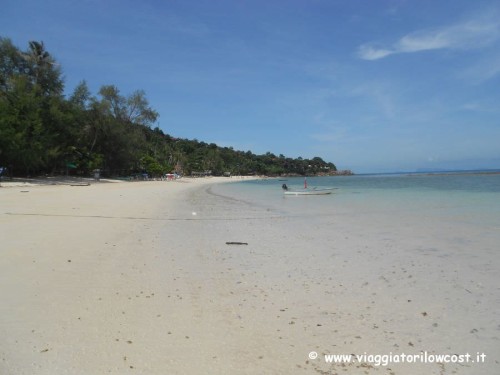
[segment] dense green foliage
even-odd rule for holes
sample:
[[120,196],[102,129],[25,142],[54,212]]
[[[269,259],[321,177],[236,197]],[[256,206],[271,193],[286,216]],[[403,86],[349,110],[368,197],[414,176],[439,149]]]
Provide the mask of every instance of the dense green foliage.
[[256,155],[249,151],[244,152],[199,141],[173,138],[154,126],[159,114],[150,107],[143,91],[138,91],[124,97],[114,85],[102,86],[97,95],[92,94],[83,80],[69,97],[64,96],[64,85],[60,67],[46,50],[43,43],[30,41],[28,51],[21,51],[8,39],[0,37],[0,166],[7,166],[11,173],[19,175],[52,174],[66,173],[88,175],[95,169],[101,169],[105,175],[124,176],[146,172],[152,176],[156,176],[175,171],[182,174],[197,172],[217,175],[228,174],[264,174],[268,175],[329,173],[336,170],[335,165],[324,162],[319,156],[309,160],[300,158],[294,159],[270,153]]

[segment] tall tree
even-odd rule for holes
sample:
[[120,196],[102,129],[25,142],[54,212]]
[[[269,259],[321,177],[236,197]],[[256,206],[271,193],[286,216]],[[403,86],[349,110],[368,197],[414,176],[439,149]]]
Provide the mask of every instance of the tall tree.
[[27,78],[23,76],[15,76],[10,78],[12,87],[8,94],[8,100],[0,100],[0,163],[8,166],[18,172],[22,171],[26,174],[36,173],[46,164],[46,139],[47,135],[44,131],[43,122],[40,110],[40,99],[28,88],[29,84]]
[[10,81],[13,77],[24,73],[26,67],[26,63],[21,53],[17,47],[13,45],[10,39],[0,37],[0,92],[6,93],[8,91],[12,89],[12,85]]
[[150,107],[144,91],[142,90],[137,90],[129,96],[126,100],[127,109],[126,112],[127,118],[126,116],[127,121],[135,124],[149,127],[156,122],[159,115],[158,113]]
[[31,41],[29,43],[29,50],[22,55],[28,63],[28,67],[33,80],[33,84],[40,89],[43,95],[62,95],[64,85],[61,76],[61,70],[59,66],[50,54],[46,50],[43,42]]
[[79,109],[83,111],[88,109],[92,96],[87,84],[85,80],[79,83],[75,88],[72,95],[70,96],[69,101],[72,105],[76,106]]

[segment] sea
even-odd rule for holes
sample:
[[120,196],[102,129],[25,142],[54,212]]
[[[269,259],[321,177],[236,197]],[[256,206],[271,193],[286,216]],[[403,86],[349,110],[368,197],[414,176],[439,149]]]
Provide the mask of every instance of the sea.
[[254,206],[276,211],[284,215],[303,215],[307,217],[326,215],[332,212],[347,214],[352,211],[375,213],[405,213],[420,212],[434,217],[458,221],[500,230],[500,171],[473,171],[438,173],[413,173],[371,174],[347,176],[306,177],[307,187],[334,188],[332,195],[284,196],[281,185],[285,184],[292,189],[299,189],[304,187],[305,178],[301,177],[289,178],[269,178],[253,180],[244,180],[240,182],[216,185],[213,189],[216,194],[241,201]]

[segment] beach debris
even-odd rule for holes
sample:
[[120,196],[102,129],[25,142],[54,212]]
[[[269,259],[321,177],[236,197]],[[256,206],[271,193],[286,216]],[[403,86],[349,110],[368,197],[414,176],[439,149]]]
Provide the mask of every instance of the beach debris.
[[198,215],[197,214],[197,213],[193,211],[192,214],[194,216]]
[[225,243],[227,244],[225,245],[248,245],[248,243],[246,242],[242,242],[230,241]]
[[421,313],[424,317],[428,315],[427,312],[423,312]]

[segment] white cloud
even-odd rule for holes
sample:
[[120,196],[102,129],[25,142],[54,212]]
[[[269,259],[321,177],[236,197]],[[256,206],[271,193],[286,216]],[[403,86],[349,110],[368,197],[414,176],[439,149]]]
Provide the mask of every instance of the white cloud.
[[500,74],[500,54],[495,54],[482,59],[475,64],[466,69],[460,73],[461,78],[468,80],[475,84],[479,84],[490,79]]
[[500,108],[498,108],[498,104],[495,97],[486,97],[484,98],[479,98],[476,100],[463,103],[462,105],[458,107],[458,111],[467,111],[485,114],[496,114],[500,113]]
[[498,19],[480,18],[462,23],[439,28],[419,30],[401,37],[398,41],[388,47],[382,48],[378,48],[370,44],[364,44],[359,47],[358,52],[359,57],[366,60],[375,60],[383,58],[393,54],[410,53],[429,50],[446,49],[464,50],[480,48],[491,44],[500,38],[500,22]]
[[383,58],[396,52],[386,49],[378,49],[373,47],[369,45],[363,45],[359,47],[358,54],[362,59],[369,60],[376,60],[382,58]]

